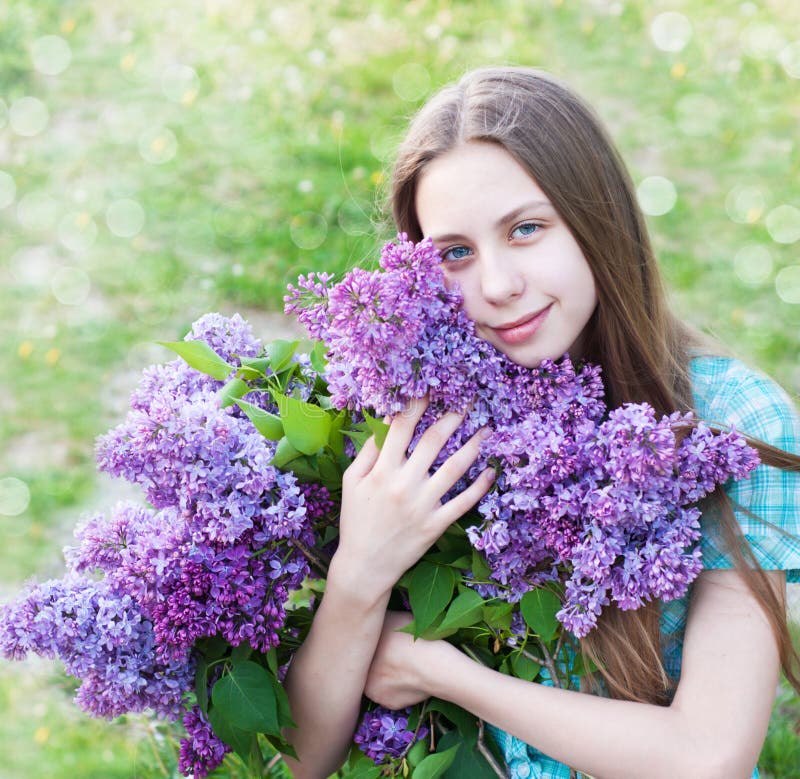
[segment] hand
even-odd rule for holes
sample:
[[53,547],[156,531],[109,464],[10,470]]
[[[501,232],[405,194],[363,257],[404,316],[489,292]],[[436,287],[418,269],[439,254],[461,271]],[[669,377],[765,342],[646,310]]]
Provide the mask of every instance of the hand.
[[414,565],[446,528],[478,502],[492,484],[493,470],[488,468],[467,488],[444,504],[440,500],[466,472],[478,456],[480,443],[486,431],[479,431],[443,463],[432,476],[428,472],[442,448],[464,419],[464,414],[447,412],[424,432],[411,455],[406,455],[417,425],[427,406],[427,399],[413,401],[408,410],[393,417],[383,447],[379,450],[373,438],[369,439],[344,474],[337,567],[352,581],[374,592],[387,593],[407,569]]
[[430,697],[431,693],[425,680],[431,676],[438,664],[449,662],[450,653],[460,654],[454,647],[442,640],[430,641],[419,639],[415,641],[412,635],[397,631],[410,623],[412,618],[411,613],[387,611],[381,635],[368,674],[364,694],[379,705],[395,710],[404,708]]

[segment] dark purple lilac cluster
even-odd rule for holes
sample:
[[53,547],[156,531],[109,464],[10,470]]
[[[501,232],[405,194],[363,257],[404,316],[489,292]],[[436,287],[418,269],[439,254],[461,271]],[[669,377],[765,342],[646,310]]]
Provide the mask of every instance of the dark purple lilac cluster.
[[758,464],[758,456],[735,432],[717,436],[689,414],[656,419],[652,408],[642,403],[608,411],[599,367],[586,365],[576,369],[567,356],[557,362],[545,361],[535,371],[521,368],[479,337],[463,311],[458,289],[446,290],[439,256],[429,238],[415,245],[401,234],[397,243],[383,247],[380,270],[370,273],[356,269],[334,286],[329,276],[301,280],[285,299],[287,312],[294,312],[328,348],[328,378],[336,405],[392,414],[426,393],[431,401],[412,444],[443,411],[470,408],[464,423],[443,449],[435,468],[481,426],[490,425],[495,431],[482,445],[482,454],[467,478],[493,463],[499,472],[495,488],[478,504],[484,522],[468,530],[474,546],[485,553],[493,582],[476,586],[485,594],[516,602],[528,590],[551,580],[566,584],[560,621],[579,637],[592,630],[603,607],[613,602],[623,609],[635,609],[654,597],[667,601],[682,596],[701,568],[697,501],[730,478],[743,478]]
[[219,766],[227,753],[231,750],[214,732],[206,716],[198,706],[194,706],[185,713],[182,723],[187,735],[181,742],[179,750],[179,770],[186,776],[190,776],[194,779],[203,779],[214,767]]
[[381,707],[377,707],[364,714],[354,737],[354,743],[372,760],[378,765],[390,762],[404,756],[415,741],[426,739],[429,731],[427,727],[421,724],[417,730],[409,727],[409,717],[411,709],[394,711]]
[[[187,658],[197,639],[221,634],[233,647],[246,641],[262,652],[278,644],[288,592],[298,587],[309,571],[305,557],[290,543],[293,539],[313,546],[314,538],[303,491],[294,476],[270,465],[276,445],[262,436],[236,406],[222,408],[217,393],[223,383],[201,375],[180,359],[148,371],[133,397],[128,419],[97,441],[98,468],[141,486],[156,511],[145,519],[140,510],[129,508],[113,514],[107,526],[113,540],[125,525],[126,543],[122,558],[110,567],[104,564],[110,541],[102,541],[106,525],[93,523],[79,533],[80,548],[72,555],[79,570],[101,569],[122,591],[135,593],[153,621],[158,650],[164,657]],[[251,336],[249,326],[238,316],[228,319],[212,314],[199,319],[187,339],[204,340],[233,365],[239,356],[257,356],[262,344]]]
[[[123,713],[148,709],[174,720],[183,715],[182,697],[194,687],[195,646],[200,639],[220,637],[233,647],[245,644],[262,653],[280,644],[290,592],[299,589],[310,568],[299,546],[315,544],[314,524],[334,507],[326,487],[300,485],[294,475],[271,466],[276,444],[263,437],[237,406],[222,407],[217,393],[224,384],[193,369],[180,359],[148,369],[132,396],[130,411],[124,423],[98,439],[97,456],[100,469],[139,485],[152,507],[120,502],[106,515],[91,516],[76,528],[76,546],[64,550],[70,573],[63,581],[42,584],[0,612],[0,653],[17,659],[31,652],[62,659],[68,673],[82,679],[77,701],[94,715],[113,717]],[[209,314],[196,322],[186,340],[203,340],[233,366],[242,357],[259,357],[264,350],[242,318]],[[226,747],[213,735],[203,712],[192,709],[185,717],[187,736],[181,748],[181,765],[200,776],[213,769],[223,757]]]

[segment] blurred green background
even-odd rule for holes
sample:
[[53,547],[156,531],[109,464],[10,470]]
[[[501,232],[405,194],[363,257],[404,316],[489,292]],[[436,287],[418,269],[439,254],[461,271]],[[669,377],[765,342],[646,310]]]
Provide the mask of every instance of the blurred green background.
[[[179,339],[204,311],[242,312],[267,339],[290,328],[280,313],[283,288],[301,272],[373,262],[376,248],[394,232],[382,209],[392,152],[411,114],[428,95],[469,68],[486,64],[537,64],[563,77],[589,99],[606,121],[629,164],[679,313],[727,342],[741,356],[775,376],[795,398],[800,390],[800,132],[800,4],[783,2],[645,2],[641,0],[499,0],[471,2],[176,0],[7,2],[0,5],[0,584],[0,600],[11,596],[26,578],[62,575],[61,549],[83,511],[104,509],[129,490],[97,476],[93,464],[93,438],[123,419],[129,392],[145,364],[170,358],[154,341]],[[72,684],[50,662],[0,663],[0,778],[173,776],[177,764],[170,734],[139,718],[108,723],[91,721],[71,705]],[[800,777],[800,700],[782,686],[761,763],[767,777]]]

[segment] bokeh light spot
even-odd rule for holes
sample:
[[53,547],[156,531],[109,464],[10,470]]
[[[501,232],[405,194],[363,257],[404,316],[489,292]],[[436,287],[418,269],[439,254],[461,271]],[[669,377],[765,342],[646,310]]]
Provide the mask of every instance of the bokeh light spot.
[[0,514],[7,516],[17,516],[23,513],[27,509],[30,502],[30,490],[25,482],[15,477],[5,477],[0,480]]
[[16,185],[13,177],[4,171],[0,171],[0,209],[4,209],[13,203],[16,197]]
[[59,211],[59,206],[55,199],[45,193],[39,192],[31,192],[22,197],[18,203],[16,211],[19,224],[26,229],[34,231],[38,230],[43,231],[50,230],[57,222]]
[[145,222],[145,211],[137,201],[130,199],[120,199],[111,203],[106,210],[105,218],[109,229],[115,236],[129,238],[135,236],[141,232]]
[[45,353],[44,358],[47,365],[53,366],[57,364],[60,360],[61,354],[60,350],[54,347],[52,347]]
[[747,286],[756,287],[767,281],[771,275],[773,267],[773,262],[771,254],[765,246],[758,244],[750,244],[741,248],[734,257],[734,270],[737,277]]
[[164,164],[173,159],[177,152],[177,140],[175,135],[168,127],[158,127],[149,129],[140,134],[138,141],[139,152],[143,159],[152,164]]
[[299,249],[310,250],[316,249],[323,243],[327,235],[328,227],[327,222],[323,215],[315,212],[307,211],[295,215],[290,222],[290,233],[291,239]]
[[37,71],[46,75],[58,75],[69,67],[72,57],[70,46],[64,38],[54,35],[47,35],[34,40],[31,46],[31,53],[34,66]]
[[800,265],[793,265],[784,268],[776,274],[775,285],[776,291],[779,297],[785,302],[792,304],[800,304]]
[[79,268],[65,266],[58,269],[53,276],[51,283],[51,290],[58,301],[65,305],[79,306],[85,303],[89,295],[91,285],[90,280],[86,272]]
[[656,16],[651,23],[650,32],[652,39],[657,48],[663,51],[678,52],[685,48],[692,36],[692,24],[686,16],[677,12],[665,12]]
[[428,70],[422,65],[418,63],[408,63],[399,67],[394,73],[392,78],[394,91],[402,100],[411,102],[416,101],[424,97],[430,88],[431,80]]
[[766,226],[770,235],[775,242],[784,244],[793,243],[800,240],[800,210],[793,206],[784,204],[777,207],[768,213],[765,220]]
[[18,283],[39,287],[46,287],[57,264],[53,248],[47,245],[22,247],[12,254],[9,261],[9,267],[12,275]]
[[11,129],[17,134],[24,137],[32,137],[43,131],[49,122],[49,113],[45,104],[40,100],[34,97],[22,97],[13,102],[9,110],[9,117]]
[[678,100],[676,104],[676,121],[681,130],[687,135],[693,137],[699,137],[716,134],[719,130],[721,115],[720,107],[712,97],[702,94],[688,94]]
[[172,102],[184,104],[190,104],[199,92],[199,78],[196,72],[191,66],[176,64],[166,68],[162,74],[161,81],[161,88],[164,95]]
[[768,59],[776,56],[786,43],[782,33],[776,26],[768,23],[756,23],[748,26],[742,33],[743,46],[748,55],[756,59]]
[[65,215],[59,223],[58,230],[59,241],[67,248],[74,252],[83,252],[92,246],[96,240],[98,229],[96,224],[89,214],[85,212],[72,212]]
[[674,184],[667,178],[660,176],[652,176],[644,179],[637,188],[637,195],[640,206],[645,213],[652,216],[656,216],[665,214],[672,210],[677,201],[677,194]]
[[752,224],[760,218],[766,207],[766,199],[764,193],[759,187],[748,185],[737,185],[731,189],[726,197],[725,205],[729,218],[736,223],[745,224]]
[[32,355],[34,349],[32,341],[26,340],[19,344],[17,352],[18,355],[21,359],[26,360]]
[[796,79],[800,79],[800,41],[796,41],[784,47],[778,54],[778,60],[781,65],[789,76]]

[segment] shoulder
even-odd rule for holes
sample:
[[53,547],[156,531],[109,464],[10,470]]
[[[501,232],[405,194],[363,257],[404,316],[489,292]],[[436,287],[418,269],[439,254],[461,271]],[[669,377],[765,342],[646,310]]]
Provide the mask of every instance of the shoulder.
[[770,377],[735,358],[714,356],[698,356],[689,361],[689,371],[696,413],[701,419],[727,427],[732,426],[738,431],[785,450],[795,452],[800,448],[800,414],[786,391]]

